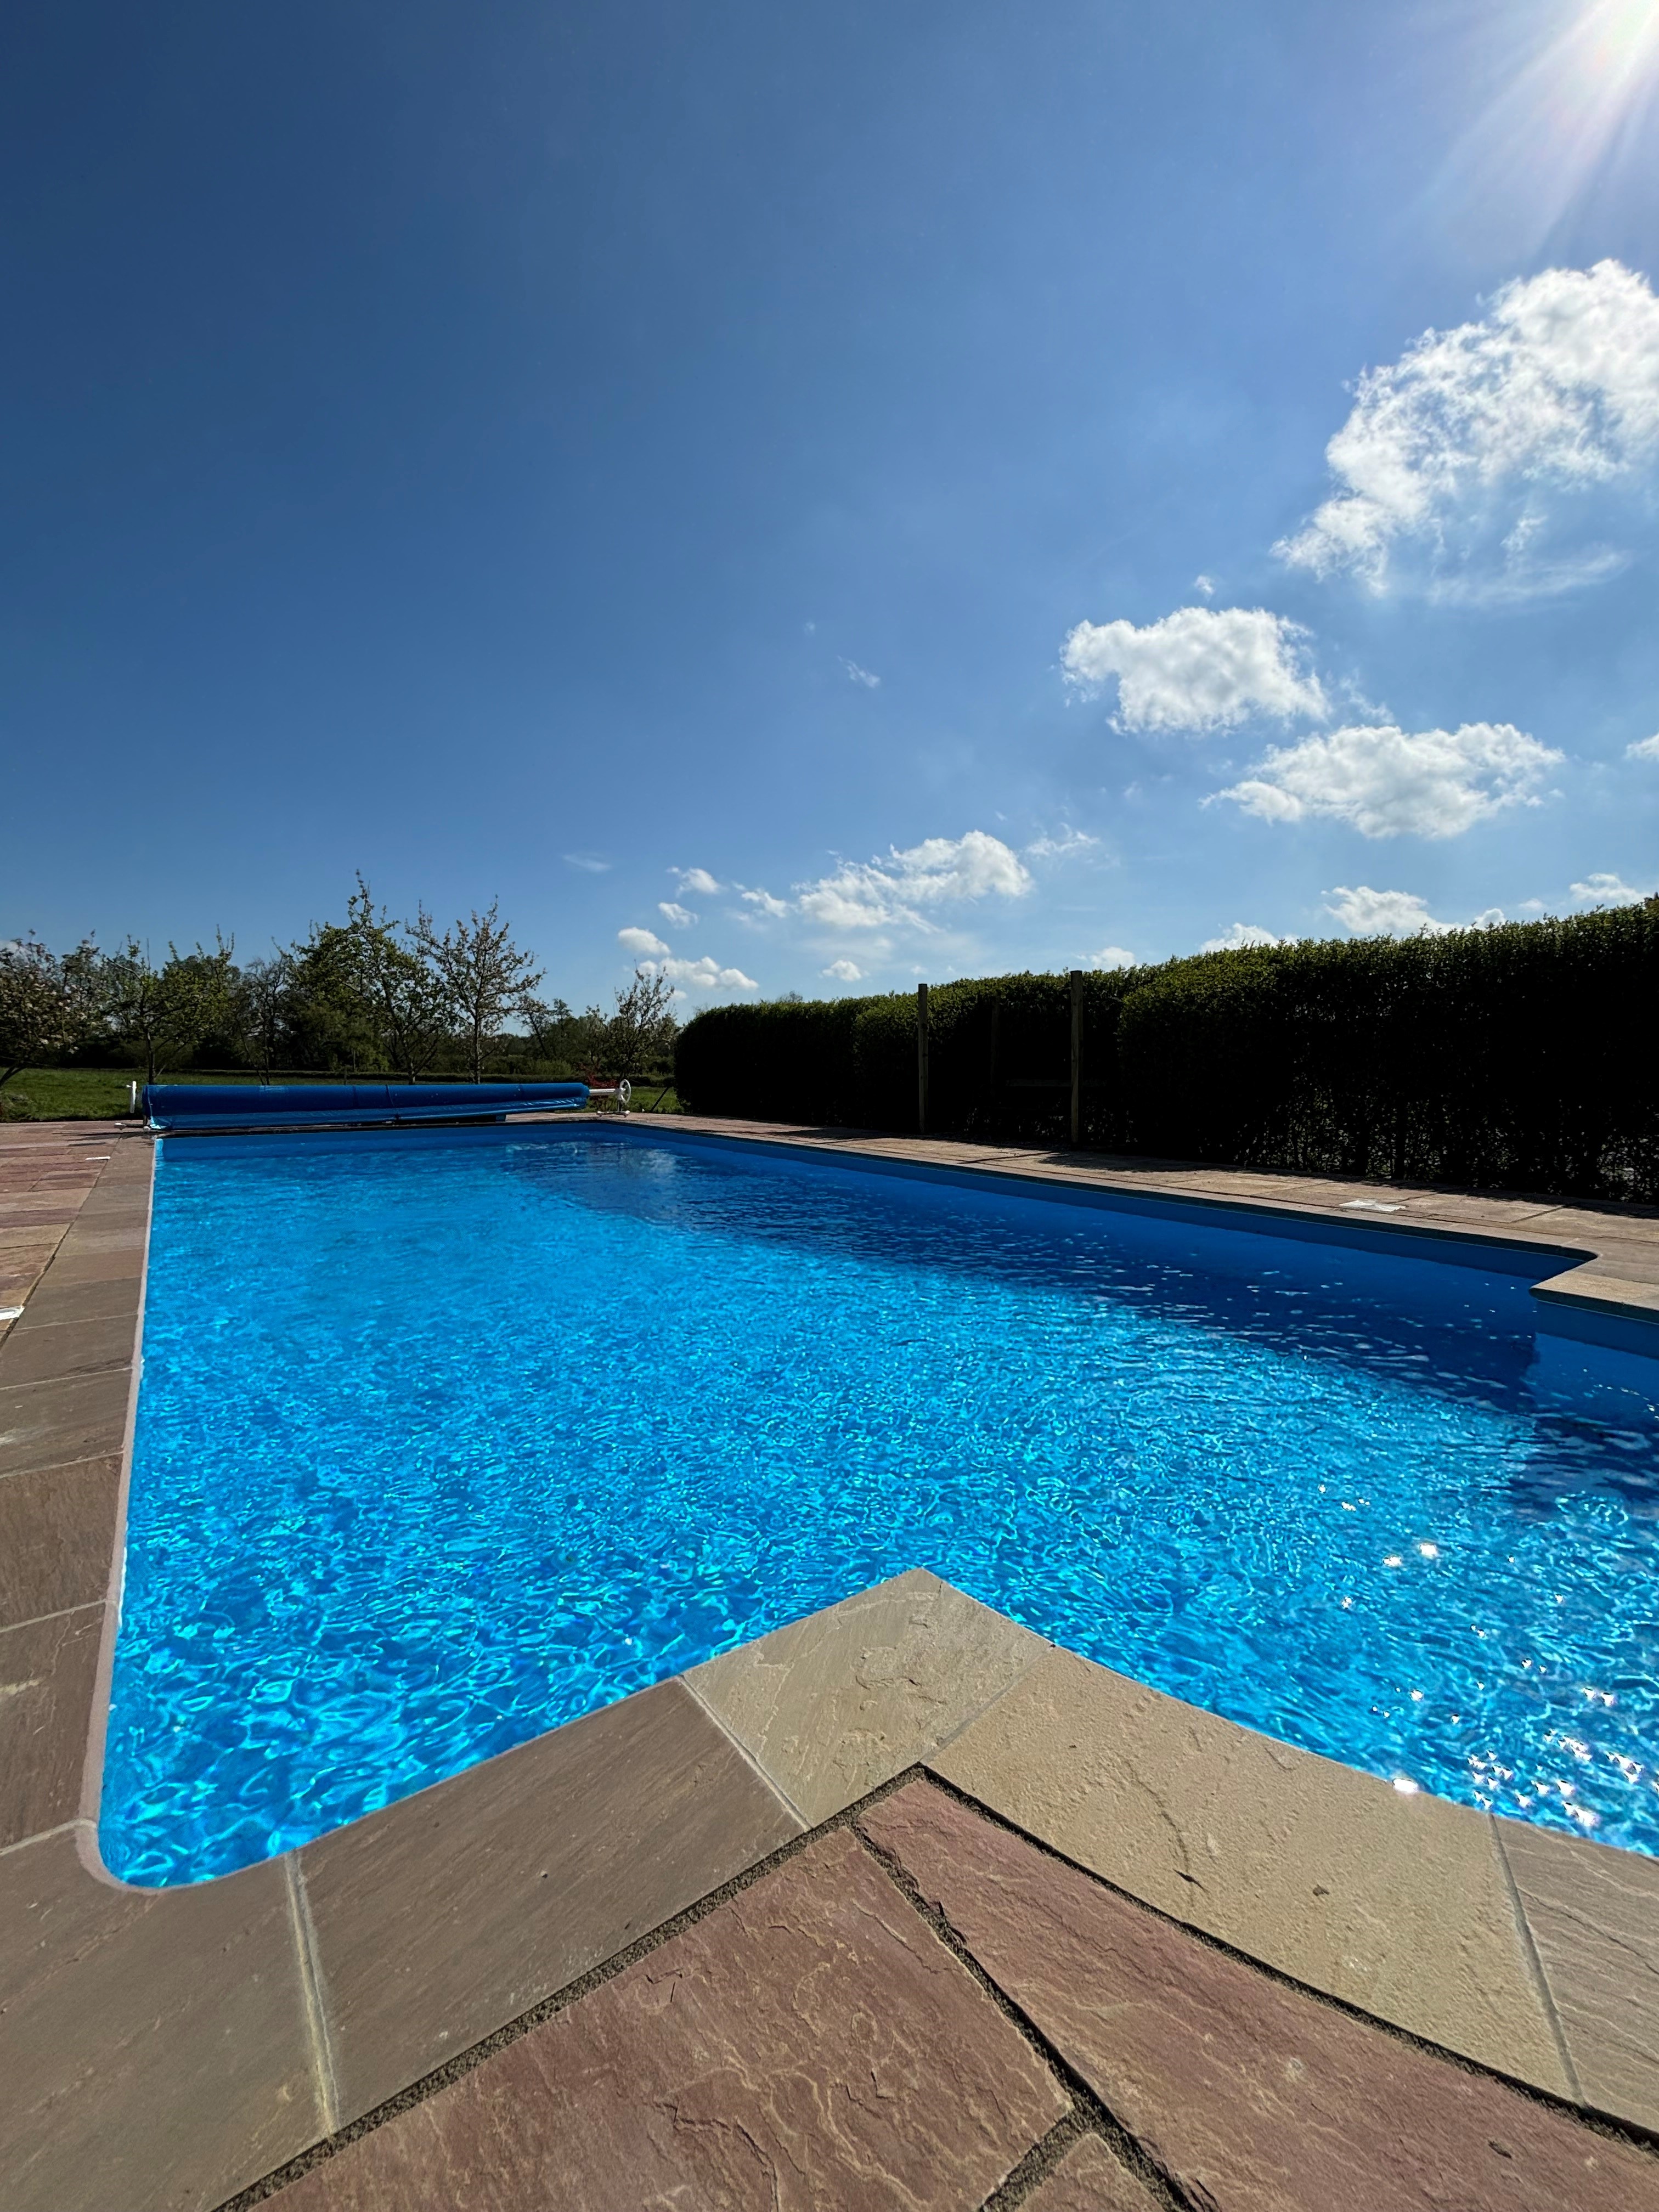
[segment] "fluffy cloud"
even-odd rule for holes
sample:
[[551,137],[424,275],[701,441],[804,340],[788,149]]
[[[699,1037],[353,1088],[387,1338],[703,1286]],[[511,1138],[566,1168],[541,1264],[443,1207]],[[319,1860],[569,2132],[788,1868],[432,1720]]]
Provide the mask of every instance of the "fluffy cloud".
[[673,927],[684,929],[694,926],[697,920],[696,915],[675,902],[659,902],[659,910]]
[[855,982],[864,979],[864,972],[850,959],[841,957],[819,971],[823,976],[843,982]]
[[1573,883],[1571,887],[1572,896],[1577,902],[1602,906],[1619,906],[1639,903],[1646,895],[1625,883],[1614,873],[1595,873],[1589,876],[1584,881]]
[[696,961],[668,957],[650,964],[652,969],[682,988],[708,990],[718,988],[751,990],[759,988],[756,981],[735,967],[721,967],[711,957],[706,956]]
[[1123,619],[1100,625],[1082,622],[1066,637],[1061,659],[1068,682],[1093,691],[1115,676],[1119,686],[1118,724],[1126,729],[1206,732],[1231,727],[1256,714],[1284,720],[1297,716],[1322,719],[1328,711],[1323,690],[1302,659],[1305,632],[1297,625],[1267,611],[1188,606],[1141,629]]
[[669,946],[647,928],[627,927],[617,931],[617,942],[631,955],[642,957],[653,957],[668,954]]
[[1200,949],[1206,953],[1261,946],[1273,946],[1289,940],[1282,939],[1268,930],[1259,926],[1235,921],[1227,934],[1204,942]]
[[1659,762],[1659,733],[1647,738],[1631,744],[1626,749],[1626,757],[1632,759],[1648,760]]
[[1345,727],[1285,748],[1273,748],[1247,779],[1216,794],[1267,820],[1289,822],[1318,817],[1346,822],[1371,839],[1407,834],[1432,838],[1454,837],[1506,807],[1536,802],[1535,787],[1563,756],[1510,726],[1484,723],[1411,733],[1389,724]]
[[738,918],[751,921],[760,915],[774,919],[781,918],[790,911],[789,902],[760,889],[746,889],[740,891],[741,899],[756,909],[756,915]]
[[1401,890],[1378,890],[1362,885],[1352,888],[1338,885],[1327,894],[1327,910],[1356,936],[1443,934],[1455,926],[1434,919],[1423,898]]
[[808,920],[832,930],[871,930],[901,923],[923,929],[934,927],[923,909],[994,896],[1018,898],[1030,890],[1032,879],[1015,852],[993,836],[975,830],[957,841],[933,837],[909,848],[891,850],[882,861],[845,864],[833,874],[796,887],[795,908]]
[[1326,450],[1340,490],[1276,551],[1321,576],[1347,569],[1382,589],[1408,550],[1425,561],[1422,580],[1443,595],[1527,595],[1587,580],[1620,563],[1604,547],[1562,541],[1553,530],[1565,497],[1638,478],[1659,456],[1659,304],[1645,278],[1610,259],[1585,270],[1552,269],[1503,288],[1486,319],[1422,335],[1395,363],[1362,374],[1352,410]]
[[1123,947],[1108,945],[1086,956],[1086,964],[1090,969],[1101,971],[1126,969],[1139,964],[1135,955]]
[[707,871],[699,866],[687,869],[673,869],[669,872],[678,877],[682,892],[703,896],[712,896],[720,891],[721,884]]

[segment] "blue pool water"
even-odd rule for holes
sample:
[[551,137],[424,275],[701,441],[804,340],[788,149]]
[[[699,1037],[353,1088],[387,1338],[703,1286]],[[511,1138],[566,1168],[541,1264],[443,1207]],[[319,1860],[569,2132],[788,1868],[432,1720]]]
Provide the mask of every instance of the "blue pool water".
[[623,1132],[532,1129],[172,1142],[159,1162],[124,1601],[106,1755],[100,1842],[112,1870],[144,1885],[201,1879],[275,1852],[887,1576],[920,1564],[1060,1642],[1159,1687],[1286,1740],[1457,1799],[1659,1852],[1659,1446],[1647,1360],[1618,1360],[1600,1418],[1551,1398],[1571,1347],[1534,1344],[1529,1279]]

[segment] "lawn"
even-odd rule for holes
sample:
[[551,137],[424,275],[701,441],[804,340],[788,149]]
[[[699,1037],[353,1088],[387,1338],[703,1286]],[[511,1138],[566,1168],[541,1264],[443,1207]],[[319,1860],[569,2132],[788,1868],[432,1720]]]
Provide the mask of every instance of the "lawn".
[[100,1069],[31,1068],[21,1071],[0,1090],[0,1118],[9,1121],[36,1121],[118,1118],[129,1115],[129,1085],[141,1072]]

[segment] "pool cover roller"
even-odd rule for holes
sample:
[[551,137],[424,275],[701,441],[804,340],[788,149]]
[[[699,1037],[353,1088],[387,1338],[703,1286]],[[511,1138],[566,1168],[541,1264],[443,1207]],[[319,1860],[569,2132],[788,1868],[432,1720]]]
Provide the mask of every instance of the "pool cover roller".
[[142,1091],[142,1104],[149,1127],[158,1132],[319,1125],[373,1125],[504,1117],[507,1112],[579,1110],[589,1104],[590,1087],[581,1081],[467,1084],[149,1085]]

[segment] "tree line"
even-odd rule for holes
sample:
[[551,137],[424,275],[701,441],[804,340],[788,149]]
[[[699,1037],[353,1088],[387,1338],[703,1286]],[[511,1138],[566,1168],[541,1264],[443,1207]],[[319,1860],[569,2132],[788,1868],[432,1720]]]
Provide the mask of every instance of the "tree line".
[[669,982],[641,968],[610,1012],[540,995],[544,975],[492,905],[441,931],[423,906],[403,921],[377,905],[360,873],[343,920],[314,924],[304,939],[239,963],[233,938],[182,951],[173,944],[159,962],[134,938],[107,951],[91,939],[56,953],[33,934],[0,947],[0,1087],[27,1066],[142,1066],[146,1079],[207,1068],[270,1077],[280,1073],[392,1075],[411,1082],[441,1073],[483,1079],[485,1069],[556,1077],[647,1077],[669,1068],[678,1024]]

